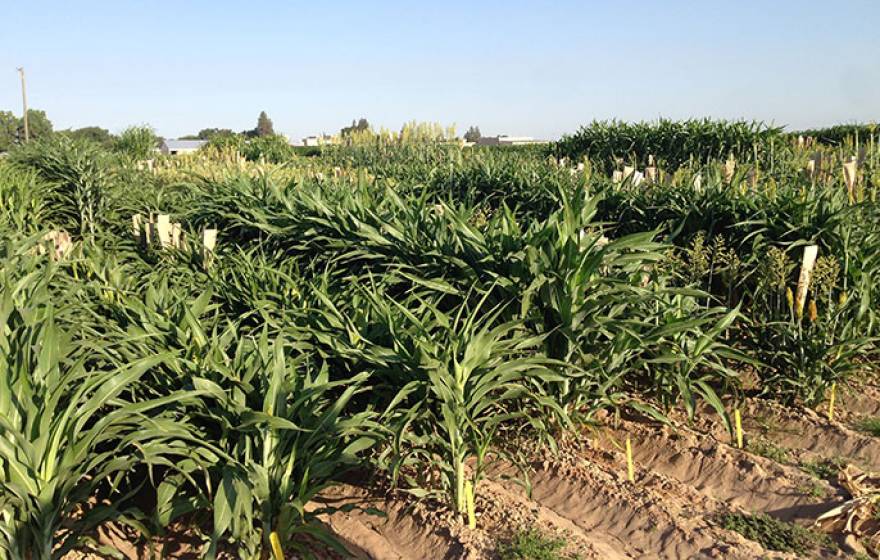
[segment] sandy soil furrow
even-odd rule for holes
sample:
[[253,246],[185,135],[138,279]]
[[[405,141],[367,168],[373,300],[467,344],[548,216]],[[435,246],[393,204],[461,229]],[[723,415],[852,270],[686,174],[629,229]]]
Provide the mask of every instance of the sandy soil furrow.
[[[762,437],[788,450],[795,462],[819,459],[842,459],[869,470],[880,470],[880,439],[857,431],[846,423],[828,419],[825,413],[798,406],[786,406],[767,399],[748,399],[742,409],[743,425],[746,439]],[[729,441],[730,437],[708,408],[703,408],[693,425],[695,430],[711,435],[720,441]],[[684,418],[676,416],[680,423],[685,424]]]
[[[771,513],[783,519],[814,518],[817,512],[827,509],[828,499],[835,494],[830,484],[819,481],[798,469],[734,448],[704,434],[697,433],[682,427],[654,426],[638,422],[623,421],[619,429],[609,431],[616,441],[622,441],[628,434],[632,439],[634,461],[641,467],[674,479],[711,498],[745,510]],[[810,494],[820,490],[824,493],[821,497]]]
[[880,416],[880,388],[872,384],[855,384],[851,386],[843,388],[839,391],[837,409],[840,419],[850,422],[856,421],[863,418]]
[[858,432],[843,423],[831,420],[811,409],[786,407],[772,401],[754,400],[749,402],[744,413],[744,424],[747,431],[754,433],[764,433],[775,443],[789,449],[796,455],[805,459],[818,457],[826,459],[839,458],[852,462],[863,468],[871,470],[880,470],[880,438],[875,438]]
[[609,472],[601,455],[595,462],[587,458],[589,450],[573,453],[567,449],[560,461],[549,459],[538,465],[531,478],[532,499],[575,524],[587,535],[594,533],[610,536],[621,551],[634,558],[731,558],[786,557],[769,554],[758,545],[744,539],[738,535],[715,527],[706,519],[713,513],[724,510],[724,506],[675,481],[647,471],[638,470],[635,483],[626,482],[624,474]]
[[397,560],[415,558],[460,559],[482,557],[479,550],[455,538],[444,523],[428,519],[409,506],[414,502],[390,497],[377,497],[358,487],[344,484],[327,489],[320,498],[310,505],[311,509],[324,507],[343,508],[354,505],[358,507],[347,511],[338,511],[324,517],[324,522],[343,542],[348,550],[357,557],[378,560]]
[[[618,551],[615,543],[597,534],[584,534],[579,527],[524,496],[490,480],[482,480],[478,487],[476,505],[478,526],[476,530],[467,529],[463,520],[449,511],[422,504],[411,507],[414,502],[403,496],[372,496],[364,489],[349,485],[342,485],[327,490],[310,508],[327,507],[344,508],[355,503],[360,507],[347,511],[340,511],[324,516],[325,522],[355,557],[375,560],[493,558],[498,544],[518,531],[536,528],[546,535],[556,535],[565,539],[567,552],[585,560],[626,560],[632,558]],[[367,507],[375,509],[372,514],[362,510]],[[380,510],[385,515],[375,515]]]
[[[512,515],[520,518],[514,523],[522,528],[523,524],[522,511],[530,512],[530,525],[539,527],[551,534],[562,535],[569,543],[569,551],[584,559],[591,558],[606,560],[628,560],[634,558],[625,552],[621,542],[613,536],[594,531],[587,533],[570,520],[528,498],[519,490],[514,491],[495,481],[488,479],[479,483],[484,505],[488,501],[492,503],[491,512],[484,511],[480,516],[480,525],[492,532],[510,530],[509,520]],[[495,517],[486,526],[486,517]]]

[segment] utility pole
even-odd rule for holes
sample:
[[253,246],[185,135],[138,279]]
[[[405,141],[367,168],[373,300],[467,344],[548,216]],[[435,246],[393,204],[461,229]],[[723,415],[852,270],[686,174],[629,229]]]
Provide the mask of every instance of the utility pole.
[[23,66],[17,69],[21,78],[23,111],[24,139],[26,144],[29,140],[28,112],[26,92],[25,75]]

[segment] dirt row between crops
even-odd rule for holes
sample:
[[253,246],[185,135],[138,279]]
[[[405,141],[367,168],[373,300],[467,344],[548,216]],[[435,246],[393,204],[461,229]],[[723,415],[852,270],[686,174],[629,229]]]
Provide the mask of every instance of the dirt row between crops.
[[[313,510],[330,507],[340,510],[321,518],[354,558],[374,559],[496,559],[498,544],[522,529],[532,528],[566,539],[566,553],[586,559],[711,558],[794,558],[798,556],[772,552],[736,533],[720,527],[714,516],[726,512],[762,512],[786,521],[808,524],[818,515],[845,500],[845,493],[832,481],[816,479],[801,468],[808,461],[842,458],[865,469],[880,471],[880,439],[855,430],[858,420],[880,414],[880,387],[866,386],[841,394],[834,421],[820,411],[787,407],[765,400],[747,400],[742,409],[746,442],[766,440],[786,451],[784,463],[733,446],[730,434],[707,412],[692,423],[673,414],[674,425],[665,425],[644,417],[604,418],[599,426],[585,427],[579,435],[561,442],[559,454],[536,457],[530,466],[530,496],[517,481],[518,471],[509,466],[495,466],[477,488],[477,530],[469,530],[456,515],[435,502],[417,499],[401,491],[378,491],[346,483],[327,490],[309,507]],[[146,547],[126,547],[124,535],[102,535],[98,539],[132,558],[147,558]],[[195,543],[165,543],[166,557],[195,557]],[[635,482],[628,482],[623,442],[630,437],[635,468]],[[848,557],[842,550],[823,549],[815,553],[820,558]]]
[[[862,386],[859,394],[851,388],[839,398],[833,419],[829,420],[826,409],[815,410],[801,407],[787,407],[773,401],[760,399],[748,399],[742,410],[744,430],[747,438],[764,438],[786,449],[797,462],[821,459],[840,458],[869,470],[880,471],[880,438],[858,432],[856,425],[860,419],[880,415],[880,404],[873,399],[880,399],[880,389],[872,386]],[[730,441],[731,437],[719,422],[713,420],[707,410],[696,422],[697,428],[720,441]]]
[[[479,531],[468,531],[450,514],[434,520],[411,513],[368,520],[363,515],[338,513],[331,517],[331,525],[342,535],[354,524],[369,527],[366,540],[380,539],[383,546],[366,549],[348,534],[352,551],[364,558],[493,558],[494,545],[518,528],[533,527],[568,538],[571,550],[584,558],[792,558],[798,557],[769,551],[735,533],[722,529],[713,520],[715,514],[731,511],[766,513],[774,517],[807,525],[847,496],[833,481],[817,479],[799,467],[810,461],[842,459],[867,469],[880,471],[880,439],[858,432],[854,426],[859,419],[880,414],[880,387],[862,386],[840,394],[834,420],[829,420],[823,411],[786,407],[772,401],[749,399],[742,408],[745,440],[767,440],[787,452],[785,463],[733,447],[730,434],[707,410],[691,426],[682,418],[671,427],[646,418],[623,418],[587,430],[562,446],[559,455],[543,457],[532,465],[530,499],[518,484],[491,481],[481,484]],[[623,441],[630,436],[636,473],[634,483],[627,482]],[[820,558],[842,558],[850,555],[843,550],[822,549],[814,553]],[[489,476],[497,480],[517,474],[510,469],[495,469]],[[390,509],[400,512],[404,502]]]
[[[543,532],[564,537],[569,543],[568,551],[584,558],[628,559],[635,558],[795,558],[791,556],[770,553],[735,533],[718,528],[705,514],[729,509],[722,501],[664,473],[641,467],[637,469],[634,484],[626,480],[624,459],[620,451],[595,446],[594,440],[584,439],[564,445],[558,455],[545,457],[533,463],[530,479],[531,493],[530,498],[516,482],[498,482],[518,475],[513,468],[493,468],[489,480],[480,484],[478,531],[469,531],[450,513],[439,513],[417,505],[407,509],[407,499],[401,498],[371,505],[389,513],[387,519],[359,511],[334,514],[328,518],[329,525],[338,534],[345,537],[349,550],[359,557],[381,559],[426,558],[493,558],[497,543],[518,529],[536,527]],[[364,491],[350,487],[336,487],[338,504],[365,502]]]

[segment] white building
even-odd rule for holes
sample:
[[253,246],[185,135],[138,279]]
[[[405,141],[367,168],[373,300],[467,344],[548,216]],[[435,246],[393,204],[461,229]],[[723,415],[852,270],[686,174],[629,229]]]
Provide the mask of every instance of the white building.
[[532,137],[522,136],[499,135],[494,137],[482,137],[476,142],[480,145],[486,145],[490,146],[494,145],[507,146],[512,146],[547,143],[545,141],[533,139]]
[[176,155],[180,154],[193,153],[208,142],[204,140],[187,140],[163,139],[158,150],[163,154],[170,155]]
[[314,136],[309,136],[302,139],[302,146],[317,146],[328,145],[333,143],[332,137],[326,135],[318,136],[312,135]]

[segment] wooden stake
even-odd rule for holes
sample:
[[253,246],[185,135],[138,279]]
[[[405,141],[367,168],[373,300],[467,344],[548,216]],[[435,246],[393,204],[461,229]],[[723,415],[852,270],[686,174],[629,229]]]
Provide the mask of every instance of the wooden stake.
[[634,482],[634,466],[632,454],[632,449],[630,436],[627,436],[625,444],[626,448],[627,473],[628,481],[630,482]]
[[857,167],[858,163],[856,157],[850,157],[849,160],[843,163],[843,170],[845,182],[848,192],[850,203],[854,203],[854,188],[857,177]]
[[736,164],[735,160],[731,156],[725,163],[723,169],[723,174],[725,182],[728,183],[732,182],[734,176]]
[[156,225],[154,221],[151,220],[145,224],[142,239],[142,244],[145,248],[151,244],[155,240],[156,236]]
[[140,239],[141,233],[142,216],[139,214],[134,214],[132,217],[132,231],[135,238]]
[[795,310],[798,317],[802,317],[807,295],[816,261],[818,252],[818,245],[810,245],[805,247],[803,256],[801,269],[797,287],[797,291],[795,301]]
[[182,236],[182,228],[180,223],[171,223],[171,235],[170,246],[178,250],[183,249],[181,242]]
[[166,214],[160,214],[157,216],[156,229],[161,249],[165,249],[171,246],[171,227],[170,216]]
[[644,174],[638,171],[634,171],[632,175],[631,174],[632,180],[631,182],[633,186],[639,186],[643,183],[645,178]]
[[202,257],[206,267],[212,264],[216,243],[218,231],[217,229],[204,229],[202,233]]
[[58,232],[54,241],[55,245],[55,259],[63,259],[72,249],[72,242],[69,233],[64,230]]
[[52,230],[43,235],[39,244],[32,249],[30,253],[41,255],[47,254],[51,260],[56,261],[63,259],[72,249],[72,243],[70,235],[64,230]]
[[816,150],[811,156],[809,161],[813,163],[808,163],[808,169],[812,170],[811,178],[818,178],[822,170],[822,153]]
[[743,449],[743,434],[741,417],[741,413],[739,408],[734,409],[735,426],[737,446],[739,449]]
[[811,159],[807,161],[806,167],[806,171],[808,178],[813,179],[816,174],[816,160]]
[[836,394],[836,382],[834,382],[831,387],[831,391],[828,408],[828,417],[829,421],[833,420],[835,402]]

